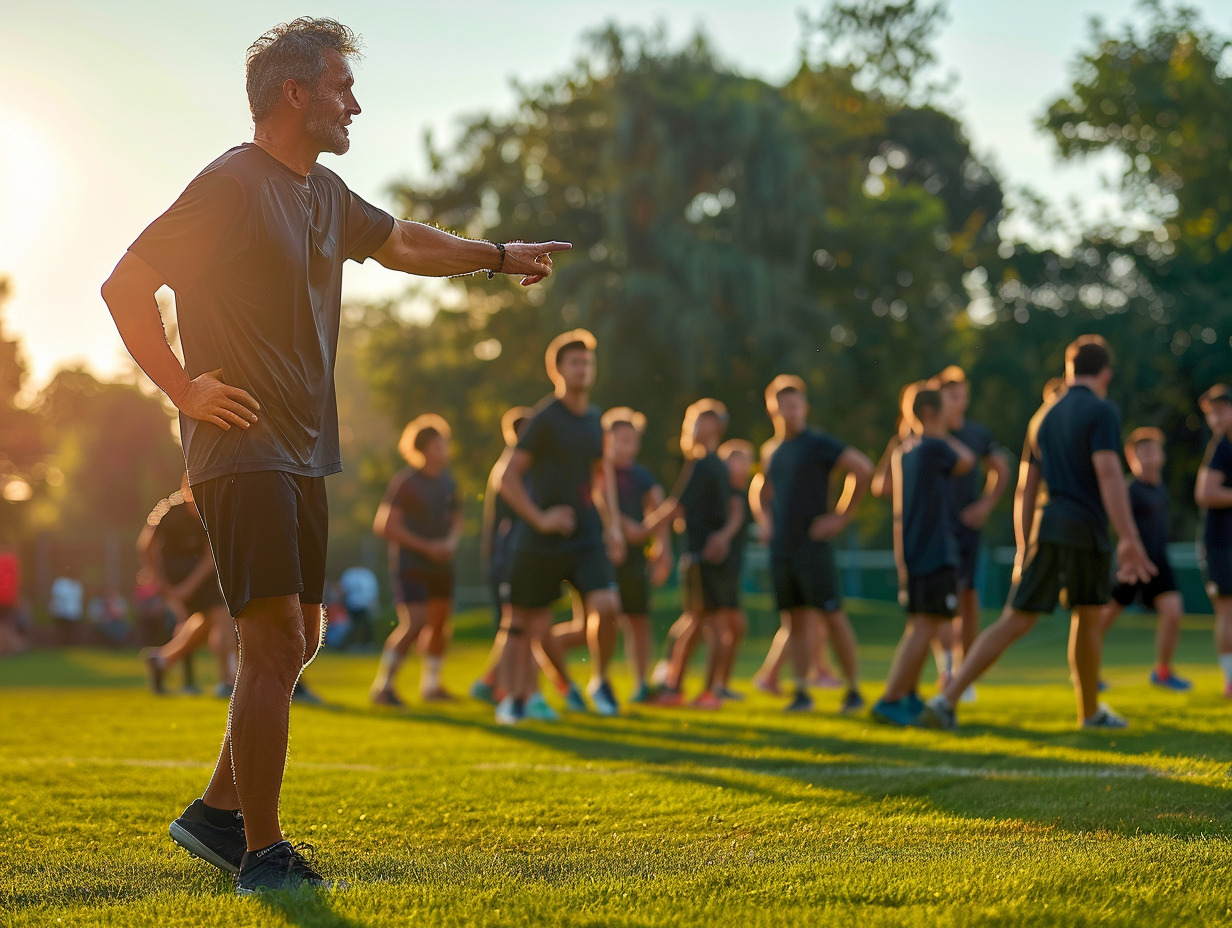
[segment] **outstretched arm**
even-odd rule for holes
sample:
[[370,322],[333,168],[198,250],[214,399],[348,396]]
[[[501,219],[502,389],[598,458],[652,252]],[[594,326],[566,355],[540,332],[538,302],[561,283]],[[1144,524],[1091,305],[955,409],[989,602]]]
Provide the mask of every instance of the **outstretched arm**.
[[503,260],[499,247],[489,242],[466,239],[422,223],[405,220],[396,220],[388,238],[372,256],[385,267],[420,276],[443,277],[462,275],[484,270],[513,275],[523,274],[522,285],[527,286],[539,282],[552,273],[552,253],[571,249],[571,243],[559,242],[534,243],[512,242],[505,244]]
[[1118,536],[1117,559],[1117,578],[1125,582],[1147,582],[1158,573],[1158,568],[1150,560],[1143,546],[1136,523],[1133,518],[1119,453],[1102,449],[1091,455],[1105,510]]

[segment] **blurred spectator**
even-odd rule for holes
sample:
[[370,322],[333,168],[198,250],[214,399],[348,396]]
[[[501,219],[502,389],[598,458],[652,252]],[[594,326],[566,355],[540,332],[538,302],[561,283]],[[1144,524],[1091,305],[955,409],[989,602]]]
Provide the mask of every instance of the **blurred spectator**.
[[351,621],[343,600],[342,590],[339,581],[326,584],[324,595],[324,602],[327,620],[325,628],[324,644],[327,648],[340,650],[345,647],[351,632]]
[[129,634],[128,615],[128,603],[118,591],[113,588],[107,590],[104,594],[93,598],[88,605],[87,614],[93,634],[93,638],[108,646],[117,647],[125,644]]
[[27,643],[22,627],[19,598],[20,580],[20,562],[17,554],[10,546],[0,546],[0,656],[14,654],[24,650]]
[[339,582],[342,592],[342,601],[350,618],[350,635],[347,643],[351,646],[365,648],[371,646],[373,640],[372,617],[379,604],[379,584],[375,573],[364,566],[353,566],[342,572]]
[[74,570],[71,569],[53,580],[50,592],[49,611],[55,625],[56,643],[62,646],[68,646],[77,643],[83,614],[83,588]]
[[143,567],[137,573],[133,590],[133,598],[136,616],[136,631],[137,643],[143,647],[151,647],[160,644],[169,638],[175,623],[175,616],[161,595],[161,589],[155,574],[151,569]]

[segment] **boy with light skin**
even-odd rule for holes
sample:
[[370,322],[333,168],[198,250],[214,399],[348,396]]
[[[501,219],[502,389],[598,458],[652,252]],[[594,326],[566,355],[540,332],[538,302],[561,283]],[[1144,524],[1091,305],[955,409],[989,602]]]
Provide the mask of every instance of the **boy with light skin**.
[[373,534],[387,542],[398,623],[387,638],[370,695],[374,704],[399,708],[405,707],[394,687],[395,676],[411,646],[417,643],[424,656],[420,692],[423,701],[452,701],[440,678],[448,644],[454,582],[453,564],[464,521],[457,486],[449,470],[451,430],[440,416],[425,414],[406,425],[398,449],[409,466],[393,477],[379,506],[373,523]]
[[741,700],[743,695],[731,689],[730,685],[737,656],[747,630],[747,620],[740,603],[741,581],[748,530],[753,518],[749,502],[750,476],[753,460],[753,445],[739,438],[723,442],[717,451],[727,467],[733,497],[741,509],[741,522],[733,537],[725,567],[728,575],[728,588],[734,598],[719,610],[716,632],[723,638],[716,674],[715,692],[722,700]]
[[[929,727],[952,728],[956,725],[954,708],[963,692],[1045,613],[1053,612],[1064,589],[1072,611],[1069,657],[1079,723],[1086,728],[1106,729],[1123,728],[1129,723],[1098,702],[1103,612],[1110,598],[1111,546],[1108,534],[1109,519],[1118,534],[1117,578],[1126,582],[1148,582],[1158,571],[1148,558],[1133,520],[1120,460],[1120,417],[1115,407],[1105,399],[1112,376],[1108,346],[1101,337],[1082,336],[1066,348],[1066,392],[1040,408],[1028,427],[1015,502],[1018,550],[1010,599],[1001,617],[982,632],[943,691],[928,702],[916,721]],[[1044,485],[1048,495],[1042,506],[1037,502]]]
[[950,481],[972,470],[976,457],[967,447],[948,434],[940,391],[927,388],[915,390],[912,402],[913,433],[894,449],[891,462],[895,552],[900,582],[900,601],[908,613],[908,624],[894,656],[884,693],[871,710],[874,720],[906,727],[924,707],[917,694],[922,669],[939,626],[952,620],[958,604],[959,543],[952,529],[954,502]]
[[[808,640],[810,612],[817,609],[826,624],[847,685],[842,712],[858,711],[864,704],[858,688],[858,667],[855,635],[841,605],[841,592],[831,542],[848,526],[874,475],[872,462],[861,452],[808,426],[809,405],[801,378],[782,374],[766,388],[766,406],[780,440],[762,469],[765,476],[758,505],[769,537],[772,569],[779,610],[789,612],[789,650],[797,689],[788,711],[809,711],[814,706],[807,690],[811,648]],[[832,512],[829,503],[829,482],[834,469],[846,471],[843,493]]]
[[562,583],[568,582],[580,595],[586,611],[592,675],[588,690],[597,712],[610,717],[620,712],[606,673],[615,649],[620,600],[613,565],[623,563],[627,551],[612,468],[603,456],[602,424],[598,410],[589,402],[595,378],[595,337],[581,328],[556,337],[546,350],[546,365],[555,392],[538,405],[502,475],[499,492],[522,521],[514,547],[510,581],[511,618],[505,652],[510,691],[497,708],[497,722],[515,725],[525,717],[526,702],[533,692],[537,673],[532,660],[531,642],[545,642],[550,634],[553,604],[560,596]]
[[1195,500],[1205,511],[1202,559],[1207,580],[1207,592],[1215,611],[1215,640],[1217,659],[1225,678],[1225,697],[1232,698],[1232,440],[1232,391],[1225,384],[1217,384],[1200,397],[1200,406],[1213,435],[1195,484]]
[[1169,524],[1168,492],[1162,481],[1162,468],[1166,460],[1163,433],[1157,428],[1144,427],[1133,430],[1125,446],[1125,456],[1135,479],[1129,484],[1128,491],[1132,513],[1148,556],[1159,570],[1149,583],[1117,583],[1103,617],[1102,632],[1104,637],[1124,609],[1136,600],[1157,613],[1156,664],[1150,675],[1150,682],[1155,686],[1179,692],[1191,690],[1192,683],[1172,673],[1171,663],[1179,634],[1184,608],[1167,555]]

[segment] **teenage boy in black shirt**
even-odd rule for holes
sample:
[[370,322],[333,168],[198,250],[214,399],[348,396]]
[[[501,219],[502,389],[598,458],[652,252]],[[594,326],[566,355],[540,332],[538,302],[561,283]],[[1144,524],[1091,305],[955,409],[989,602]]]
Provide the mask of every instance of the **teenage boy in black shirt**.
[[1205,511],[1201,556],[1207,583],[1207,592],[1215,611],[1215,641],[1217,658],[1225,679],[1225,697],[1232,698],[1232,440],[1232,391],[1226,385],[1218,384],[1204,393],[1199,402],[1213,435],[1195,484],[1195,500]]
[[[1115,407],[1105,399],[1112,372],[1107,344],[1101,337],[1092,335],[1079,337],[1066,350],[1066,393],[1051,404],[1042,406],[1028,427],[1016,497],[1018,552],[1010,600],[1000,619],[983,631],[944,691],[928,702],[918,721],[930,727],[955,727],[954,707],[966,688],[991,666],[1012,643],[1032,628],[1041,614],[1053,612],[1064,589],[1072,612],[1069,654],[1080,725],[1091,728],[1124,728],[1128,723],[1098,702],[1102,613],[1110,598],[1111,545],[1108,533],[1109,518],[1118,534],[1117,575],[1119,580],[1148,582],[1157,571],[1147,556],[1132,517],[1120,459],[1120,417]],[[1039,507],[1036,498],[1045,485],[1048,499]]]

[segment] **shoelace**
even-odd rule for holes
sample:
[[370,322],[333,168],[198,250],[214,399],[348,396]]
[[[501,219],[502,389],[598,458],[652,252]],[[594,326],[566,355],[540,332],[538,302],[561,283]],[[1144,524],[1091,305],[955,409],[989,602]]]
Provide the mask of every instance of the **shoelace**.
[[303,879],[318,880],[322,879],[321,875],[314,870],[311,864],[315,862],[315,847],[306,841],[290,846],[286,868],[286,873]]

